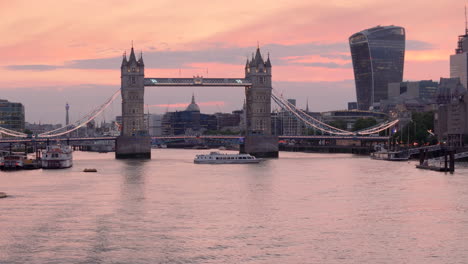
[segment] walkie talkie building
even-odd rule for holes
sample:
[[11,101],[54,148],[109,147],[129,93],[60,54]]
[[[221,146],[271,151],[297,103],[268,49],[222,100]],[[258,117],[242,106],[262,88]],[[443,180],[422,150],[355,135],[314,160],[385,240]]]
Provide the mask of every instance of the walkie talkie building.
[[404,59],[405,49],[405,32],[404,28],[396,26],[378,26],[353,34],[349,39],[349,41],[353,65],[355,80],[358,109],[363,110],[367,110],[376,103],[383,99],[388,99],[388,83],[397,82],[402,82],[403,78]]

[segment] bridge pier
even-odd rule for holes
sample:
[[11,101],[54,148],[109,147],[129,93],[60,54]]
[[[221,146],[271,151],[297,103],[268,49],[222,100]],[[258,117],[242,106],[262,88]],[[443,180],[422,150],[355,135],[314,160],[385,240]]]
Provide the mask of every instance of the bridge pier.
[[278,158],[279,154],[278,143],[278,137],[270,135],[269,136],[265,135],[247,135],[244,140],[244,144],[240,147],[240,153],[247,153],[252,155],[258,158]]
[[116,138],[115,149],[115,155],[116,159],[151,159],[151,140],[150,136],[120,136]]

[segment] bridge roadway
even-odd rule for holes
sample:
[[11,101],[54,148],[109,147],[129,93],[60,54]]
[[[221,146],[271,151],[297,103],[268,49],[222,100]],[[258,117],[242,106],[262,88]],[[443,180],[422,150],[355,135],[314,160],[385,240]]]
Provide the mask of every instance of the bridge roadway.
[[215,87],[224,86],[251,86],[252,84],[249,79],[239,78],[204,78],[200,76],[195,76],[192,78],[144,78],[144,86],[179,86],[177,87],[186,86],[217,86]]
[[[280,140],[290,139],[301,140],[309,140],[313,139],[318,140],[357,140],[379,142],[384,142],[388,141],[389,137],[383,136],[331,136],[315,135],[313,136],[279,136]],[[68,141],[73,142],[90,141],[114,140],[117,138],[111,136],[107,137],[103,136],[104,137],[91,137],[69,138],[61,137],[63,138],[25,138],[19,139],[15,138],[9,139],[0,139],[0,143],[19,143],[40,142],[44,142],[51,141],[49,142],[60,141]],[[245,137],[240,136],[232,135],[234,136],[222,135],[211,135],[209,136],[168,136],[152,137],[152,139],[157,140],[185,139],[240,139]]]
[[44,142],[51,141],[49,142],[64,141],[76,142],[85,141],[95,141],[110,140],[114,140],[117,138],[115,137],[82,137],[80,138],[35,138],[7,139],[0,139],[0,144],[5,143],[19,143],[40,142]]

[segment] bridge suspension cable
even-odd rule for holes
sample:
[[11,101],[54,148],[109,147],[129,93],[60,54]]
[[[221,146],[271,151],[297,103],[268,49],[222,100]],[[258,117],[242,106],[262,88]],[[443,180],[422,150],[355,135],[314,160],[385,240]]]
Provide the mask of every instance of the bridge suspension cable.
[[104,103],[101,105],[97,107],[92,111],[74,123],[63,127],[42,133],[37,136],[41,137],[52,137],[61,136],[74,131],[85,125],[96,118],[98,116],[116,99],[121,92],[120,88]]
[[354,133],[337,128],[336,128],[318,120],[302,111],[286,100],[276,95],[275,92],[272,92],[272,99],[285,111],[290,113],[307,126],[321,131],[333,135],[352,135]]
[[400,120],[396,119],[391,121],[386,121],[376,125],[372,127],[361,130],[354,132],[358,135],[368,135],[378,133],[394,126],[398,123],[400,122],[398,121]]
[[1,127],[0,128],[0,134],[4,134],[9,136],[18,137],[27,137],[27,134],[20,132],[8,129]]
[[298,108],[288,101],[277,95],[276,95],[275,91],[272,91],[272,99],[285,111],[296,117],[300,121],[308,127],[310,127],[332,135],[343,135],[341,136],[361,135],[363,136],[378,133],[396,125],[399,121],[398,119],[383,122],[369,128],[353,132],[348,131],[337,128],[327,124],[311,116],[302,110]]

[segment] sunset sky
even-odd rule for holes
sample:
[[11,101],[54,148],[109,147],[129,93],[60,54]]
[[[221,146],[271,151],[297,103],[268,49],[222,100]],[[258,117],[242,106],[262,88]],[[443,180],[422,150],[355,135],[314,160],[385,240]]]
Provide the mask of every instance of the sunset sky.
[[[136,51],[143,52],[146,77],[191,77],[196,74],[211,77],[242,77],[246,57],[254,51],[258,42],[264,55],[269,53],[273,66],[274,88],[282,92],[286,98],[297,98],[299,106],[304,107],[308,97],[310,110],[321,111],[345,108],[348,101],[355,101],[355,90],[348,41],[348,37],[354,33],[378,25],[396,25],[406,28],[406,51],[404,80],[437,79],[449,76],[449,56],[454,52],[458,36],[464,32],[464,0],[429,1],[425,0],[331,0],[217,1],[200,0],[194,1],[123,0],[101,1],[74,0],[10,1],[0,0],[0,77],[0,98],[24,103],[26,110],[26,122],[64,123],[64,103],[70,102],[72,119],[76,119],[105,101],[120,85],[120,63],[123,52],[131,47],[132,39]],[[150,112],[155,113],[184,109],[184,105],[189,103],[193,92],[203,112],[231,111],[242,107],[244,92],[242,88],[200,88],[147,88],[145,100]],[[119,99],[105,114],[106,120],[120,114]]]

